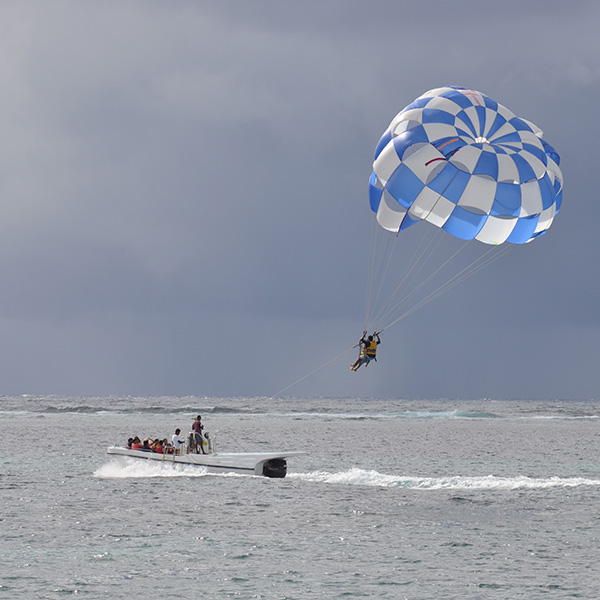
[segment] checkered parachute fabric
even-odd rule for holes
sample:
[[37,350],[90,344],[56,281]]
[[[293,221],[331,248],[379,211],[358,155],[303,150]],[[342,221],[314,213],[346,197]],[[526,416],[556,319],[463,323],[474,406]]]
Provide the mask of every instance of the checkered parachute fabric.
[[459,87],[443,87],[426,92],[403,110],[394,118],[377,145],[370,184],[370,203],[380,225],[385,229],[396,232],[424,219],[460,239],[475,239],[493,245],[509,242],[519,244],[526,243],[545,233],[550,226],[561,205],[563,183],[559,155],[543,138],[543,132],[531,122],[515,116],[511,111],[480,92]]

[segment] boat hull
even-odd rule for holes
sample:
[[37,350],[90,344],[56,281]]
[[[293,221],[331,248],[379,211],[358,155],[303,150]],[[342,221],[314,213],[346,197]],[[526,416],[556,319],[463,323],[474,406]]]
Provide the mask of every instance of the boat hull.
[[133,450],[123,447],[114,446],[108,448],[108,454],[125,456],[137,459],[155,461],[168,464],[179,464],[196,466],[204,468],[211,473],[218,473],[231,472],[250,475],[256,475],[277,478],[284,478],[287,473],[287,458],[305,454],[305,452],[268,452],[246,453],[235,453],[189,454],[161,454],[153,452],[140,450]]

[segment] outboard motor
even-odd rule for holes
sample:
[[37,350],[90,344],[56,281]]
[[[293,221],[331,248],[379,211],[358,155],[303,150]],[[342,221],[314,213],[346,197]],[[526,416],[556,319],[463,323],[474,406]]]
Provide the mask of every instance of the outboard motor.
[[267,477],[274,478],[284,478],[287,473],[287,463],[285,459],[279,458],[275,458],[264,462],[263,468],[263,475]]

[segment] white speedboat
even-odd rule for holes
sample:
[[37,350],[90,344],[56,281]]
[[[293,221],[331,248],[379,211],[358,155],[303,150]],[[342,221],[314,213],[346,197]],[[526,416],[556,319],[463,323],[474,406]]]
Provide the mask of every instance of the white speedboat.
[[117,455],[146,460],[159,461],[164,464],[182,464],[203,467],[210,473],[220,473],[229,472],[278,478],[284,478],[287,473],[287,461],[289,457],[302,455],[306,453],[300,451],[282,452],[210,452],[206,454],[188,453],[188,447],[181,447],[180,453],[162,454],[146,450],[135,450],[125,447],[114,446],[108,448],[108,454]]

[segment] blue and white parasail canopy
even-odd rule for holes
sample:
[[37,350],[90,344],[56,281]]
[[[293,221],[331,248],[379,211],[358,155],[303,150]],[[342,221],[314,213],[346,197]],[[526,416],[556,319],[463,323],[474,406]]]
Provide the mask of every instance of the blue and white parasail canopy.
[[543,138],[543,132],[531,122],[515,116],[510,110],[480,92],[460,87],[443,87],[428,91],[405,108],[394,118],[377,145],[370,184],[370,203],[380,225],[387,230],[398,232],[419,221],[427,221],[460,239],[474,239],[487,244],[526,243],[546,232],[561,207],[563,180],[557,152]]

